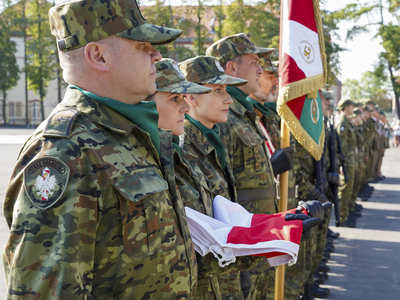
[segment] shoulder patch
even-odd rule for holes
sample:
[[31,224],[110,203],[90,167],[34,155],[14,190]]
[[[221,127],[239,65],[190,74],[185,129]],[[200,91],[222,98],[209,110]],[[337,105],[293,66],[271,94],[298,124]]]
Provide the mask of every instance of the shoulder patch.
[[42,157],[32,161],[24,170],[24,188],[28,197],[33,204],[40,209],[45,210],[54,205],[62,196],[66,188],[68,181],[70,169],[65,163],[58,159],[53,157]]
[[48,120],[43,132],[43,137],[53,137],[68,138],[70,135],[71,129],[76,117],[79,115],[79,111],[74,108],[65,108],[67,109],[60,110],[51,115]]

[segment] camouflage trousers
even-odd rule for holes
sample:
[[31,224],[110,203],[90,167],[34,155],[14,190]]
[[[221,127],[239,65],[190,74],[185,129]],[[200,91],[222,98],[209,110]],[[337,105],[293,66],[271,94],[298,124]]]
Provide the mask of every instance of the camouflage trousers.
[[327,233],[329,225],[329,223],[331,215],[331,210],[328,210],[325,214],[323,222],[317,226],[316,231],[316,251],[314,256],[313,263],[312,271],[310,275],[313,281],[313,273],[318,270],[320,264],[322,260],[323,255],[325,248],[327,237]]
[[204,277],[199,277],[197,283],[197,287],[195,296],[194,300],[218,300],[222,299],[222,296],[220,292],[219,282],[218,281],[217,276],[211,276],[206,278]]
[[[355,202],[358,195],[362,186],[365,182],[366,166],[365,161],[360,161],[358,165],[357,172],[357,174],[360,174],[360,176],[355,176],[353,191],[352,196],[352,200]],[[354,206],[353,205],[351,211],[354,210]]]
[[343,175],[340,175],[341,183],[341,187],[339,187],[339,193],[338,193],[340,201],[340,220],[342,223],[346,221],[349,214],[349,206],[353,191],[355,172],[355,165],[353,164],[348,164],[347,166],[346,164],[348,177],[348,182],[346,183]]
[[[251,287],[250,294],[245,300],[266,300],[267,298],[269,282],[271,277],[274,276],[275,269],[270,266],[266,258],[265,258],[253,269],[249,271],[251,276]],[[277,203],[276,199],[272,198],[272,199],[259,200],[251,201],[244,201],[240,203],[243,207],[251,213],[260,214],[272,214],[277,212]]]
[[225,274],[218,275],[219,286],[221,294],[222,297],[219,299],[228,300],[242,300],[244,299],[241,288],[240,283],[240,272],[236,270],[234,270],[230,272]]
[[[270,296],[271,291],[270,290],[270,286],[273,282],[273,287],[275,282],[274,280],[276,268],[269,265],[267,259],[265,259],[265,265],[259,265],[254,269],[250,271],[252,283],[250,294],[245,300],[264,300],[271,299]],[[274,296],[274,289],[272,292],[272,300]]]
[[[298,300],[301,291],[303,286],[307,281],[306,264],[307,246],[307,242],[302,242],[301,241],[296,264],[290,266],[286,265],[285,268],[284,296],[284,300]],[[269,277],[267,298],[269,300],[274,300],[275,292],[275,274],[274,272],[270,278]]]

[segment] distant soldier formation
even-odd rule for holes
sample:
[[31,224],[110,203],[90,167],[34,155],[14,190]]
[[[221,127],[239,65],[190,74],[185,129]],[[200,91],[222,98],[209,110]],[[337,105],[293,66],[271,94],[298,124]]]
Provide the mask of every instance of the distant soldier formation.
[[64,79],[69,85],[65,98],[32,135],[21,150],[5,194],[4,215],[11,231],[3,255],[8,287],[7,299],[164,299],[273,300],[275,287],[275,268],[262,256],[237,256],[235,262],[222,268],[214,254],[200,255],[191,237],[184,207],[214,218],[213,199],[220,196],[239,204],[252,214],[278,214],[280,175],[289,171],[287,222],[302,221],[303,227],[296,263],[285,268],[284,300],[327,298],[330,290],[319,286],[327,280],[329,268],[326,264],[334,250],[333,240],[340,236],[328,228],[333,208],[337,225],[354,228],[362,210],[361,201],[367,201],[374,189],[368,183],[385,179],[380,170],[385,149],[389,147],[389,126],[384,114],[371,99],[340,99],[337,108],[330,104],[332,92],[320,91],[326,132],[323,156],[318,162],[292,135],[289,148],[281,148],[281,121],[276,104],[279,91],[279,63],[270,61],[269,55],[276,49],[256,47],[246,34],[240,33],[219,39],[207,49],[206,54],[180,62],[161,57],[153,45],[170,43],[181,35],[182,31],[146,23],[135,0],[108,1],[80,0],[53,7],[49,12],[52,34],[56,36]]

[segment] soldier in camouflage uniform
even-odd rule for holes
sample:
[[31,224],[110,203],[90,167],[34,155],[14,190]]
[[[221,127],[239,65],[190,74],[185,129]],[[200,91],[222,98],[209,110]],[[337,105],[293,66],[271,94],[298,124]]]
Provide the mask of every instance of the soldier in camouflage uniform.
[[[210,159],[216,155],[214,150],[202,133],[198,130],[192,134],[183,136],[185,126],[192,124],[185,119],[185,114],[190,111],[190,107],[182,96],[187,93],[193,95],[207,94],[215,91],[211,88],[187,81],[179,67],[172,59],[164,59],[156,63],[157,71],[157,92],[145,100],[155,100],[160,114],[159,123],[160,128],[172,130],[173,138],[172,144],[175,149],[175,175],[179,190],[185,205],[209,216],[213,217],[212,201],[216,195],[221,195],[229,199],[230,193],[234,191],[234,182],[232,174],[230,180],[220,176],[222,174],[212,167],[219,166],[218,160],[210,165]],[[199,273],[195,299],[222,299],[219,282],[216,275],[227,272],[240,265],[249,268],[255,259],[251,258],[239,258],[235,264],[231,264],[222,269],[211,253],[204,258],[197,254]],[[196,73],[197,77],[207,75],[209,80],[216,85],[225,84],[244,84],[245,81],[224,75],[219,72],[214,57],[200,57],[189,61],[200,61],[201,67],[208,66],[208,73],[202,74]],[[199,138],[196,144],[200,141],[212,151],[208,160],[201,152],[195,151],[199,148],[191,149],[191,141],[187,138]],[[189,76],[190,81],[197,81],[193,76]],[[189,64],[183,63],[182,69],[188,74],[184,66]],[[228,99],[225,104],[229,106],[232,100]],[[227,112],[221,112],[226,117]],[[211,87],[214,84],[206,84]],[[226,170],[231,170],[228,166]],[[192,67],[189,72],[192,73]]]
[[[360,176],[355,176],[354,187],[352,197],[352,201],[354,202],[354,206],[356,206],[355,202],[362,186],[364,182],[363,182],[366,166],[366,159],[365,150],[364,146],[365,142],[364,140],[365,134],[362,118],[362,113],[359,108],[355,108],[353,111],[352,121],[353,125],[354,123],[357,142],[357,149],[358,153],[356,158],[357,162],[357,173],[359,172]],[[354,214],[361,216],[361,213],[354,212]]]
[[[64,70],[64,79],[71,84],[63,100],[27,141],[20,154],[5,194],[4,215],[11,231],[3,255],[8,287],[8,299],[32,298],[47,299],[51,296],[58,299],[163,299],[192,298],[195,290],[197,273],[195,258],[183,206],[174,184],[172,152],[159,136],[155,103],[144,103],[139,101],[155,91],[155,62],[162,58],[150,43],[164,44],[178,37],[181,31],[146,24],[135,1],[104,2],[91,0],[70,2],[50,9],[50,22],[60,50],[60,63]],[[170,132],[160,131],[170,137]]]
[[[278,72],[278,65],[273,63],[267,58],[260,58],[260,64],[264,73],[260,76],[259,83],[259,87],[255,93],[250,95],[255,110],[260,118],[261,122],[268,134],[267,140],[270,139],[274,149],[280,149],[280,141],[281,143],[280,131],[281,119],[276,110],[276,102],[267,102],[271,93],[276,91],[278,83],[276,76]],[[285,274],[284,295],[285,299],[290,299],[297,300],[300,294],[302,287],[307,279],[305,271],[306,249],[306,243],[304,240],[300,245],[298,256],[297,263],[291,266],[286,266]],[[290,168],[289,173],[287,208],[290,209],[298,207],[296,178],[294,175],[294,170]],[[292,155],[293,165],[300,167],[295,146],[295,140],[291,134],[290,141],[291,147],[294,151]],[[269,286],[268,299],[274,299],[275,281],[273,277],[269,282]],[[262,106],[261,108],[254,100],[258,101]],[[266,145],[269,150],[271,146]]]
[[[238,86],[248,83],[245,80],[226,75],[220,64],[214,57],[208,56],[201,56],[189,59],[179,64],[179,65],[187,80],[203,85],[212,89],[211,94],[205,95],[196,95],[190,94],[186,95],[186,100],[192,108],[186,117],[183,150],[183,155],[187,157],[197,157],[197,163],[202,172],[207,177],[210,189],[214,197],[219,195],[236,202],[235,180],[233,175],[231,162],[228,155],[227,145],[232,144],[227,141],[232,139],[232,135],[226,128],[216,123],[221,123],[226,122],[229,106],[233,102],[226,90],[226,86]],[[230,272],[219,270],[218,276],[222,299],[243,299],[243,297],[238,278],[238,267]]]
[[[232,161],[237,190],[238,202],[246,208],[251,213],[271,214],[277,212],[277,186],[274,180],[274,172],[265,147],[265,138],[256,123],[257,116],[252,104],[247,98],[250,93],[254,93],[257,88],[257,80],[262,73],[262,69],[259,63],[259,58],[272,53],[273,49],[256,47],[245,34],[241,33],[224,38],[216,42],[206,50],[206,54],[216,57],[228,75],[248,80],[248,84],[238,87],[227,87],[228,92],[234,101],[229,110],[227,125],[233,136],[231,146],[228,145],[229,155]],[[262,259],[261,263],[251,271],[251,286],[248,272],[243,272],[241,276],[242,286],[246,299],[267,299],[269,277],[274,273],[274,268],[270,267],[266,259]]]
[[355,210],[355,208],[352,204],[352,198],[354,186],[354,182],[356,163],[356,157],[358,152],[355,128],[351,122],[350,117],[353,113],[354,106],[352,101],[348,99],[341,99],[338,104],[341,114],[336,124],[336,131],[340,138],[341,146],[345,159],[346,168],[347,168],[348,179],[346,183],[344,181],[344,175],[341,176],[342,186],[339,190],[339,198],[341,199],[340,210],[341,226],[346,227],[356,227],[356,219],[350,215],[350,212]]

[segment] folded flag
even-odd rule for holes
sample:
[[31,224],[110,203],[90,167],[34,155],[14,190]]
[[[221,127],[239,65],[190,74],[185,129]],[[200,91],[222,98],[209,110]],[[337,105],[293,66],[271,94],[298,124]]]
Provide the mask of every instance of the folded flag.
[[251,214],[240,205],[229,200],[221,196],[217,196],[213,201],[214,219],[187,207],[185,207],[190,231],[195,248],[198,253],[203,256],[211,252],[218,260],[221,268],[236,261],[236,256],[257,255],[266,257],[271,266],[275,266],[287,263],[292,264],[296,262],[300,242],[302,233],[302,220],[290,221],[285,221],[284,217],[288,213],[294,213],[295,209],[289,211],[271,215],[257,214]]

